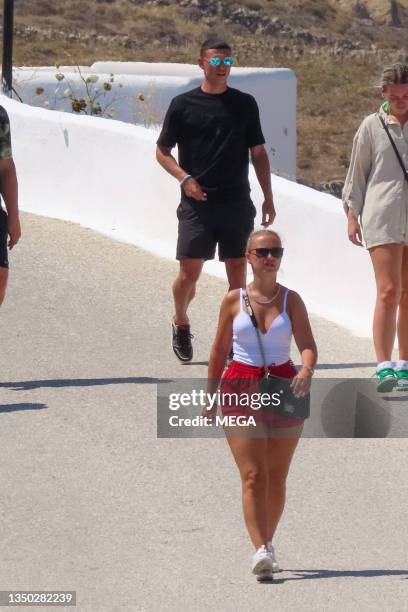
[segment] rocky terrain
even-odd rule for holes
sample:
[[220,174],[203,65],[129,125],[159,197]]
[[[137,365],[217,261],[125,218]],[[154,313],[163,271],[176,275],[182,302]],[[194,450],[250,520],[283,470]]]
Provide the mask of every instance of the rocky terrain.
[[[405,42],[408,24],[408,0],[293,0],[288,3],[280,0],[189,0],[91,0],[85,4],[78,1],[50,0],[15,0],[17,28],[16,32],[19,37],[29,40],[36,38],[51,40],[68,37],[72,41],[85,44],[96,41],[105,44],[109,41],[129,49],[140,47],[157,34],[160,24],[164,38],[155,41],[164,44],[179,44],[183,41],[190,42],[188,32],[195,33],[197,27],[189,28],[192,24],[199,24],[201,31],[212,29],[225,31],[250,41],[251,36],[272,39],[278,49],[301,52],[310,47],[324,48],[325,51],[336,52],[359,50],[371,51],[375,49],[402,46]],[[146,20],[150,22],[151,29],[139,28],[140,20],[145,26]]]
[[298,80],[298,175],[302,180],[317,183],[337,182],[343,180],[348,164],[352,136],[362,116],[378,107],[378,93],[375,88],[383,64],[392,60],[408,46],[408,0],[277,0],[103,0],[15,0],[15,35],[14,55],[16,65],[41,65],[59,63],[88,63],[102,59],[195,62],[199,44],[209,33],[222,35],[233,43],[235,57],[239,65],[286,66],[295,70]]

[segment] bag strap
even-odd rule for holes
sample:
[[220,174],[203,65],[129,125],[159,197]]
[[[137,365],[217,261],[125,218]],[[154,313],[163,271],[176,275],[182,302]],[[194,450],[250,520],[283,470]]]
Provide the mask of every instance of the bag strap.
[[267,378],[269,376],[269,372],[267,364],[264,350],[257,321],[250,303],[248,295],[246,289],[243,289],[242,292],[243,298],[245,302],[246,307],[252,323],[255,329],[259,345],[260,350],[264,364],[264,373]]
[[378,115],[379,119],[381,122],[386,132],[392,146],[396,155],[402,170],[404,174],[405,179],[408,184],[408,172],[404,165],[403,161],[398,150],[396,145],[390,133],[387,125],[383,118],[379,113]]

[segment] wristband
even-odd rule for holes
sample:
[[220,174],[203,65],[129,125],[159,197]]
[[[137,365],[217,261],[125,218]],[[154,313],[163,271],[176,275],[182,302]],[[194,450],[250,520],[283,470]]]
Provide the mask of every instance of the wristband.
[[179,183],[180,187],[184,187],[183,186],[187,180],[192,179],[190,178],[194,178],[191,175],[187,174]]
[[302,364],[302,367],[308,370],[311,374],[312,375],[314,374],[315,370],[310,366]]

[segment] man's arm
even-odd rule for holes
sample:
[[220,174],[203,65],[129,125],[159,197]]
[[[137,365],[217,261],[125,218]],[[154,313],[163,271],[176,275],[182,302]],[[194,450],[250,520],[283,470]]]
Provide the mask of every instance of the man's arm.
[[254,166],[256,174],[264,196],[264,201],[262,207],[262,225],[266,227],[272,224],[275,218],[276,214],[274,206],[271,182],[271,173],[269,160],[264,145],[257,145],[250,148],[251,154],[251,160]]
[[[177,179],[180,183],[184,178],[188,176],[187,172],[181,168],[174,157],[171,153],[171,147],[161,146],[163,145],[157,145],[156,152],[156,158],[160,165],[172,176]],[[204,201],[207,199],[207,195],[202,190],[198,182],[193,177],[189,177],[183,184],[182,188],[187,196],[194,199]]]
[[180,167],[175,158],[171,153],[171,147],[157,145],[156,150],[156,158],[160,165],[170,174],[180,182],[188,174]]
[[8,232],[10,237],[9,244],[11,250],[20,238],[21,234],[18,205],[18,187],[16,169],[12,157],[4,159],[0,159],[0,188],[1,194],[4,200],[8,215]]

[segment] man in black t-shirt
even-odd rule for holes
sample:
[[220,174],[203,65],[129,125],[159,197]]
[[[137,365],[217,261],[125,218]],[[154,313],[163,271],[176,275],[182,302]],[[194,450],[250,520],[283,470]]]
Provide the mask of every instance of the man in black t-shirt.
[[[245,251],[248,237],[253,228],[256,211],[250,197],[250,187],[248,178],[249,152],[264,196],[262,208],[262,226],[267,227],[275,219],[269,160],[265,150],[257,103],[252,96],[227,86],[232,62],[230,46],[223,41],[209,39],[202,45],[198,62],[204,73],[202,86],[175,97],[169,106],[157,144],[157,161],[180,182],[181,200],[177,212],[179,222],[176,258],[181,262],[179,274],[173,285],[175,316],[172,323],[174,352],[181,361],[192,360],[191,335],[187,309],[195,294],[195,287],[205,260],[213,259],[217,243],[219,259],[225,263],[230,289],[245,287],[246,267]],[[178,163],[172,155],[171,149],[178,144]]]

